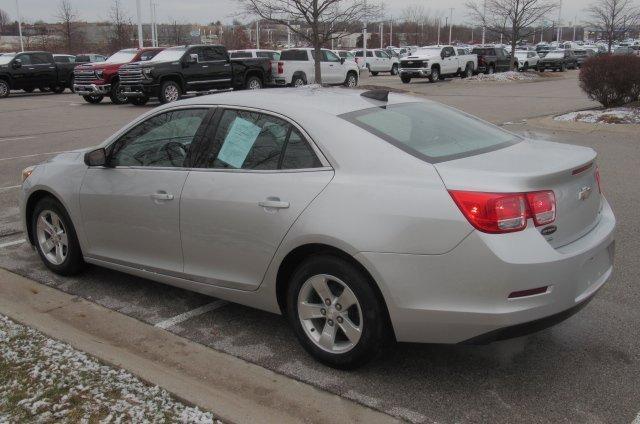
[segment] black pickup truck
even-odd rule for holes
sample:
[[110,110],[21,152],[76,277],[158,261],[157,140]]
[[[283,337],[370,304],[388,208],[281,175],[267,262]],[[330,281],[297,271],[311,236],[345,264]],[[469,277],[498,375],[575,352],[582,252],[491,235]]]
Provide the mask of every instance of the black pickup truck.
[[22,90],[26,92],[33,92],[37,87],[41,91],[52,91],[56,93],[61,93],[67,88],[72,88],[71,83],[75,63],[56,63],[51,53],[40,51],[31,51],[12,54],[3,54],[0,58],[0,97],[8,97],[11,90]]
[[149,98],[157,97],[162,104],[178,100],[184,94],[190,92],[205,92],[216,89],[258,89],[271,82],[271,62],[269,58],[231,59],[225,47],[217,45],[187,45],[165,49],[149,61],[124,65],[119,70],[121,90],[131,103],[138,105],[146,104]]

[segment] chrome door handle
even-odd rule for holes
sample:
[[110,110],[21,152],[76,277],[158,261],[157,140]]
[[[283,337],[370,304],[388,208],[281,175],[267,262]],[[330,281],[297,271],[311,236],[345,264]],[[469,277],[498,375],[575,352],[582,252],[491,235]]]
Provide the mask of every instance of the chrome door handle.
[[151,195],[151,199],[155,201],[170,201],[174,199],[174,195],[164,192],[159,192]]
[[258,203],[259,206],[264,208],[279,209],[286,209],[290,207],[290,203],[288,202],[280,201],[280,199],[276,197],[270,197],[265,200]]
[[203,65],[202,68],[208,68],[208,65]]

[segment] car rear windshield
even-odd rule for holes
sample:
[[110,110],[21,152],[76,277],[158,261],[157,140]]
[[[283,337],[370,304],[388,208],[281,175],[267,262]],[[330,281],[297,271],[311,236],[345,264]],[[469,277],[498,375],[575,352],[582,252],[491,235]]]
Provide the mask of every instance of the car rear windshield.
[[411,102],[371,108],[348,113],[339,116],[346,120],[396,146],[404,151],[430,163],[441,162],[495,150],[522,141],[519,137],[504,130],[443,105],[429,102]]
[[301,61],[307,61],[308,59],[307,51],[305,50],[286,50],[281,52],[280,60]]

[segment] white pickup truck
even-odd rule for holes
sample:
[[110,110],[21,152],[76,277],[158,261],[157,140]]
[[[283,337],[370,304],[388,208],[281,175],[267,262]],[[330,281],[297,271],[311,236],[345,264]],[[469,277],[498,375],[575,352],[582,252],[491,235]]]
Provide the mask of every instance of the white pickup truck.
[[[288,49],[281,52],[280,60],[272,62],[272,74],[275,85],[284,86],[301,86],[315,81],[315,62],[314,58],[315,52],[313,48],[298,48],[294,49]],[[348,61],[340,57],[331,50],[321,49],[321,69],[322,83],[332,85],[344,85],[350,87],[354,87],[358,84],[359,76],[359,69],[358,64],[354,61]]]
[[430,46],[421,48],[413,54],[400,60],[400,68],[399,73],[403,83],[410,83],[413,78],[427,78],[432,82],[436,82],[441,79],[447,77],[459,76],[464,78],[472,76],[477,70],[477,55],[473,54],[467,54],[464,49],[453,46]]

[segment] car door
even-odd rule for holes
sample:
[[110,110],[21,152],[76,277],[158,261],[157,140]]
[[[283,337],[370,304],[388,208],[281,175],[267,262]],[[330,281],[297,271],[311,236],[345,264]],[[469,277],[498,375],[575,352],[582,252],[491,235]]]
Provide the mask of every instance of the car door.
[[508,56],[505,50],[501,48],[497,48],[496,51],[497,60],[496,61],[496,66],[498,71],[508,71],[509,69],[510,58]]
[[[204,49],[201,47],[192,47],[187,51],[183,57],[183,60],[187,62],[186,66],[182,70],[187,86],[188,91],[200,91],[208,89],[211,84],[211,78],[208,72],[209,66],[203,64],[204,58]],[[194,63],[191,58],[193,54],[198,57]]]
[[211,128],[210,145],[204,154],[198,157],[198,167],[190,172],[182,194],[180,220],[185,266],[185,278],[213,285],[243,290],[257,289],[281,241],[300,214],[333,178],[333,171],[303,131],[294,123],[276,114],[245,109],[225,108],[217,112],[215,129]]
[[[36,87],[35,71],[31,63],[31,54],[18,54],[11,63],[12,69],[11,73],[15,88],[19,89],[32,87]],[[15,64],[18,59],[20,62],[20,66],[16,68]]]
[[232,66],[225,48],[221,46],[205,46],[203,49],[203,59],[202,63],[203,73],[206,74],[206,78],[203,83],[208,88],[216,88],[229,86],[232,80]]
[[377,58],[376,60],[379,61],[379,66],[381,71],[383,72],[387,72],[391,71],[391,61],[389,57],[385,52],[376,49],[375,54]]
[[89,167],[80,188],[80,206],[84,230],[88,244],[87,255],[94,258],[133,267],[162,272],[182,272],[183,266],[179,221],[179,199],[188,174],[192,145],[202,134],[212,112],[206,108],[182,108],[159,112],[137,124],[108,147],[108,167]]
[[47,53],[33,53],[31,56],[32,68],[33,68],[35,84],[40,87],[51,87],[57,85],[58,81],[58,72],[52,55]]
[[457,72],[458,67],[454,49],[451,47],[446,47],[442,49],[441,56],[443,57],[442,61],[441,74],[452,74]]
[[323,82],[330,84],[342,84],[346,79],[346,69],[342,62],[340,57],[331,51],[327,50],[323,50],[322,73]]

